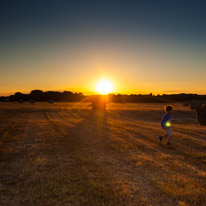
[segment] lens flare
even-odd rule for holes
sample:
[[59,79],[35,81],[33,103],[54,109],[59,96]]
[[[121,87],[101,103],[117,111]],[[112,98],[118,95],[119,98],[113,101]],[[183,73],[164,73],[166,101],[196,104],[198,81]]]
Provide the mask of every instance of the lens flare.
[[170,122],[166,122],[165,126],[168,127],[172,126],[171,125],[171,123]]

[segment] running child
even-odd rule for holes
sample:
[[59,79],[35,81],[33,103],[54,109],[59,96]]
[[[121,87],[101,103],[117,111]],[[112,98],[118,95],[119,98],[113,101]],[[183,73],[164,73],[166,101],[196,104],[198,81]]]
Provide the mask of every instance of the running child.
[[161,136],[159,136],[159,142],[161,142],[163,138],[168,137],[167,144],[170,145],[170,141],[172,136],[171,126],[172,116],[173,107],[171,105],[167,105],[165,108],[165,113],[161,120],[161,125],[162,129],[164,129],[166,133],[165,135]]

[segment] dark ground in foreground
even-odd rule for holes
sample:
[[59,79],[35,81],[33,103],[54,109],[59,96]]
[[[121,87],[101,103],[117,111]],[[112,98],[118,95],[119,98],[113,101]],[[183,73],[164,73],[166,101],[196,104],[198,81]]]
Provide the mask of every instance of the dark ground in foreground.
[[171,146],[165,145],[165,141],[160,145],[157,140],[157,136],[162,132],[159,122],[163,113],[164,104],[109,104],[106,113],[98,112],[92,112],[89,103],[37,103],[33,104],[25,103],[21,104],[15,103],[0,103],[0,110],[0,205],[4,206],[33,205],[70,205],[74,206],[81,205],[103,205],[108,206],[112,205],[141,206],[158,205],[184,206],[188,205],[195,206],[204,206],[206,201],[206,127],[202,127],[197,124],[195,112],[178,104],[174,104],[174,121],[172,128],[174,135]]

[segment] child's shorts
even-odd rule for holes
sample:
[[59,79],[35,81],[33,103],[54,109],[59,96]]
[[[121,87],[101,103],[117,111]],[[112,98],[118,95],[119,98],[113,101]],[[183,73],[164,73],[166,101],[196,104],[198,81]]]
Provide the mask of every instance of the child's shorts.
[[172,136],[172,134],[171,127],[165,127],[164,129],[166,132],[168,136]]

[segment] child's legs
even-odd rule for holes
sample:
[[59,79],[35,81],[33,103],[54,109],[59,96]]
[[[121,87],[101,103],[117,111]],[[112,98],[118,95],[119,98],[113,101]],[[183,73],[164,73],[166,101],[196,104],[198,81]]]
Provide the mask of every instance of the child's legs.
[[168,141],[169,143],[172,136],[169,136],[168,134]]
[[170,127],[166,127],[165,130],[167,134],[165,135],[168,136],[168,141],[169,143],[172,136],[171,128]]

